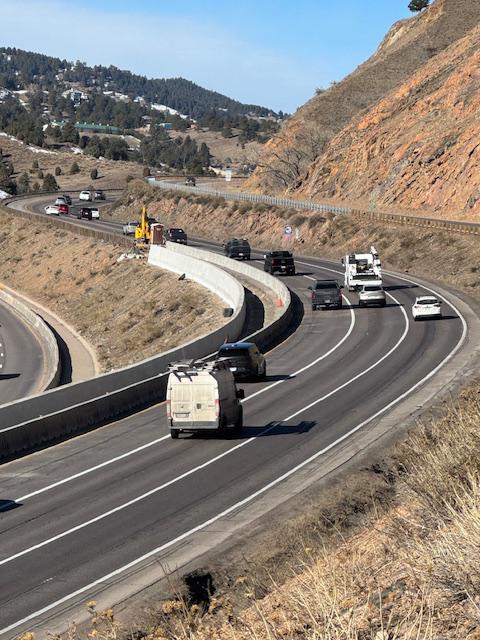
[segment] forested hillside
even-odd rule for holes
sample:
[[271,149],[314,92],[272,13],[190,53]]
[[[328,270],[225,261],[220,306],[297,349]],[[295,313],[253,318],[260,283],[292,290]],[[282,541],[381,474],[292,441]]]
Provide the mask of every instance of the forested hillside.
[[162,104],[196,119],[200,118],[212,110],[224,109],[231,115],[244,115],[263,116],[276,115],[272,110],[256,105],[243,104],[219,93],[205,89],[190,81],[182,78],[151,79],[111,66],[107,67],[99,65],[90,67],[81,62],[73,62],[15,48],[3,47],[0,51],[0,86],[10,90],[29,89],[33,83],[40,90],[50,90],[65,87],[70,83],[76,83],[85,87],[100,88],[124,94],[133,100],[137,97],[143,97],[148,104]]

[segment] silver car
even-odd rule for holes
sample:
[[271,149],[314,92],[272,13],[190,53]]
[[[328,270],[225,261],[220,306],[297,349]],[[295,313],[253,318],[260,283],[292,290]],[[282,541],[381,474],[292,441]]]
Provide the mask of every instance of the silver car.
[[136,229],[139,224],[136,220],[132,222],[128,222],[124,224],[122,228],[124,236],[125,235],[131,235],[135,234]]
[[363,307],[371,305],[381,306],[385,306],[386,302],[386,296],[385,292],[381,286],[377,285],[363,285],[358,294],[359,296],[359,306]]

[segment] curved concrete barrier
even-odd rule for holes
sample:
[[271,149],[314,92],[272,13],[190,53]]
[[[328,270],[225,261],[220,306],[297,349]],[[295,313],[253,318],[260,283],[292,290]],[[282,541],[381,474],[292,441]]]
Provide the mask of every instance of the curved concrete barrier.
[[61,363],[58,345],[53,333],[43,319],[20,300],[13,295],[14,292],[3,285],[0,286],[0,299],[7,305],[30,327],[40,343],[44,354],[44,373],[42,382],[40,386],[42,391],[56,387],[60,381],[61,371]]
[[166,244],[169,250],[181,255],[193,257],[205,262],[209,262],[235,273],[241,274],[259,283],[274,292],[277,302],[277,313],[273,321],[247,338],[254,341],[260,349],[267,350],[271,345],[272,341],[284,332],[288,327],[292,317],[292,303],[290,291],[282,281],[261,270],[254,268],[246,262],[234,260],[212,252],[194,247],[168,242]]
[[236,339],[241,333],[245,317],[245,297],[243,287],[231,276],[212,264],[204,263],[190,256],[181,256],[165,249],[153,251],[151,264],[168,268],[178,273],[183,273],[217,293],[234,312],[228,322],[217,330],[164,353],[128,367],[104,374],[83,382],[70,384],[24,400],[0,406],[0,459],[7,458],[99,425],[165,398],[168,363],[175,360],[206,357],[215,353],[224,341]]

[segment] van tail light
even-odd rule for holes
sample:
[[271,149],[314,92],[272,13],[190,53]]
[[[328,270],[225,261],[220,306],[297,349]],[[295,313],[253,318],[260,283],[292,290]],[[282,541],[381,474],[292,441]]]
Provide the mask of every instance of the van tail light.
[[219,399],[216,399],[215,402],[215,414],[217,418],[219,417],[220,413],[220,403]]
[[167,400],[166,403],[166,408],[167,418],[171,418],[171,400]]

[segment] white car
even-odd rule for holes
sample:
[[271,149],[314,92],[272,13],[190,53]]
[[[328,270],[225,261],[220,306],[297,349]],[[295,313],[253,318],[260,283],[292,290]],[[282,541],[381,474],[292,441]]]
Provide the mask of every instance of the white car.
[[56,215],[58,216],[60,212],[58,206],[54,204],[55,205],[48,205],[44,208],[45,214],[50,215]]
[[128,222],[123,225],[123,234],[126,235],[134,235],[136,230],[137,226],[139,226],[139,222],[135,221],[131,221],[133,222]]
[[54,204],[56,205],[65,204],[63,205],[68,205],[68,204],[66,200],[63,196],[58,196],[60,197],[57,197]]
[[386,302],[386,296],[385,292],[381,286],[377,285],[363,285],[358,294],[359,296],[359,306],[362,307],[370,305],[374,305],[385,306]]
[[93,200],[92,199],[92,195],[91,191],[85,190],[80,192],[79,197],[80,200],[89,201]]
[[412,314],[415,321],[424,318],[438,318],[442,317],[441,305],[442,301],[433,296],[421,296],[416,298],[415,302],[412,308]]

